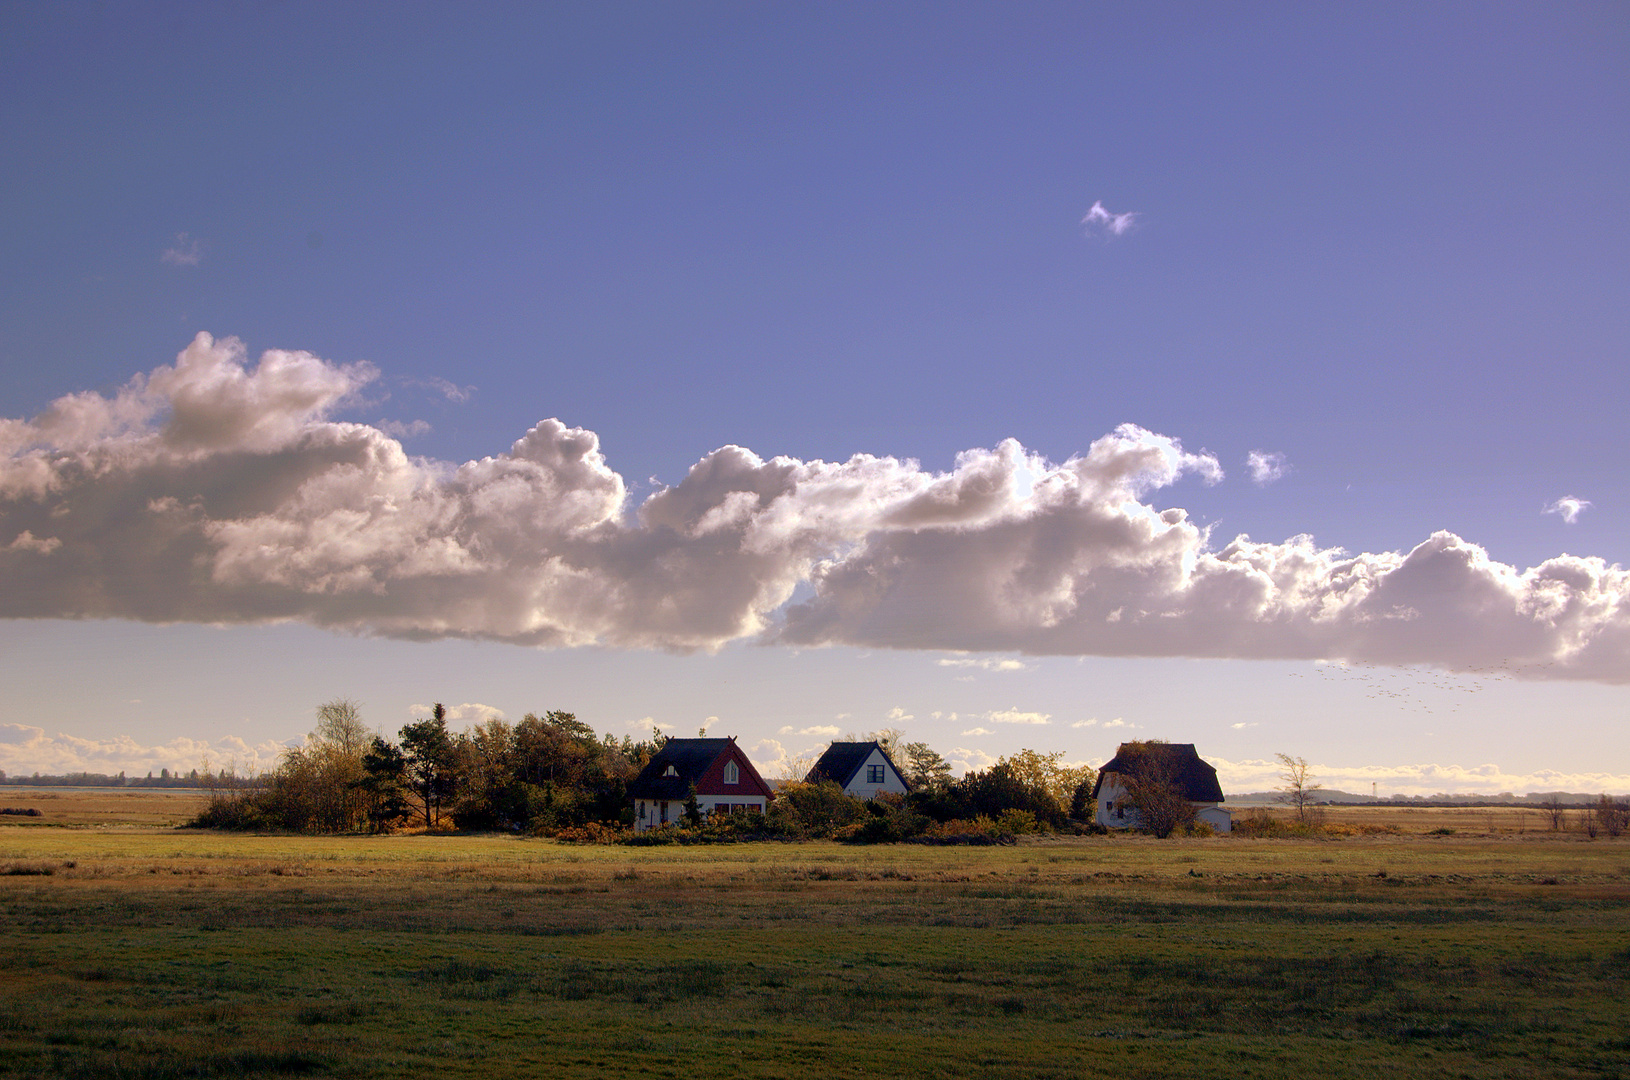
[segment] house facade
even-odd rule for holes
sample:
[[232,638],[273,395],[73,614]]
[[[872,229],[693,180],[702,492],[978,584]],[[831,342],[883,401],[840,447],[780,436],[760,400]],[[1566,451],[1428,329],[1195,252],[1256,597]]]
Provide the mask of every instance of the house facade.
[[851,797],[867,801],[881,794],[908,794],[910,787],[880,743],[873,742],[833,742],[804,779],[812,783],[827,780],[835,782]]
[[1231,812],[1218,805],[1225,800],[1214,768],[1200,758],[1193,744],[1152,743],[1130,744],[1122,743],[1115,756],[1099,770],[1092,795],[1096,807],[1094,820],[1097,824],[1109,829],[1135,829],[1143,825],[1137,810],[1128,801],[1128,779],[1151,772],[1173,782],[1195,810],[1195,818],[1221,833],[1231,832]]
[[694,785],[698,810],[705,820],[717,814],[740,813],[764,813],[774,795],[733,738],[698,738],[694,739],[669,739],[630,785],[629,794],[634,806],[634,827],[637,832],[683,821],[686,798]]

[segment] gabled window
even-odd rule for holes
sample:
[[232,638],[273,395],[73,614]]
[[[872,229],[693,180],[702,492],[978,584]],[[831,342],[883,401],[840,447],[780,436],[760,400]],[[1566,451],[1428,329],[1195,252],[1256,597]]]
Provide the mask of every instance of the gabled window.
[[678,773],[676,767],[671,764],[666,767],[664,776],[677,777]]
[[739,767],[736,762],[732,761],[725,765],[723,773],[723,782],[728,785],[734,785],[739,783]]

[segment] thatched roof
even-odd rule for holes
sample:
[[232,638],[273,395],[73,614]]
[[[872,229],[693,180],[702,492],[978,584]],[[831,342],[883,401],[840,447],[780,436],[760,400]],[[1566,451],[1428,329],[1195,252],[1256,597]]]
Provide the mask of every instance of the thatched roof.
[[1099,789],[1106,775],[1115,774],[1144,779],[1148,773],[1162,774],[1178,785],[1189,802],[1219,803],[1225,800],[1215,769],[1198,756],[1194,744],[1144,742],[1121,744],[1115,757],[1100,769],[1092,793],[1093,800],[1098,797]]

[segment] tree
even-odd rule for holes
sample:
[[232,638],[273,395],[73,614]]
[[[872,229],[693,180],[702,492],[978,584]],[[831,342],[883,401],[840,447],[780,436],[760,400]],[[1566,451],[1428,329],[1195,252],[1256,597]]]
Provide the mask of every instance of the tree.
[[1084,783],[1089,787],[1096,774],[1091,766],[1070,767],[1061,763],[1065,752],[1059,751],[1046,754],[1029,749],[1021,749],[1018,753],[1001,759],[998,763],[1006,763],[1022,782],[1042,788],[1056,801],[1060,808],[1070,807],[1077,788]]
[[364,799],[365,814],[372,829],[377,832],[388,831],[410,813],[404,795],[407,760],[400,749],[380,736],[376,736],[362,759],[364,775],[356,784]]
[[1561,797],[1561,793],[1552,793],[1544,797],[1539,804],[1542,810],[1546,812],[1550,820],[1551,831],[1565,831],[1566,821],[1566,806]]
[[1195,820],[1196,811],[1177,777],[1167,743],[1156,739],[1124,743],[1117,755],[1124,769],[1118,773],[1125,792],[1124,802],[1136,811],[1140,825],[1162,839]]
[[1596,819],[1609,837],[1618,838],[1630,823],[1630,805],[1623,801],[1613,799],[1603,793],[1595,808]]
[[333,745],[347,754],[360,758],[369,748],[374,737],[362,721],[360,705],[349,699],[336,699],[317,707],[317,728],[311,733],[311,738]]
[[1310,766],[1306,759],[1281,753],[1275,755],[1282,768],[1279,778],[1284,782],[1278,789],[1280,802],[1295,808],[1299,821],[1306,822],[1309,808],[1316,801],[1317,793],[1322,790],[1322,785],[1310,782],[1309,772]]
[[906,743],[902,749],[907,780],[914,791],[925,792],[944,789],[953,782],[952,766],[939,754],[923,742]]
[[405,759],[405,777],[421,804],[425,828],[434,828],[439,822],[441,806],[452,792],[453,745],[446,726],[446,710],[440,703],[435,703],[431,718],[406,725],[400,731],[401,746]]

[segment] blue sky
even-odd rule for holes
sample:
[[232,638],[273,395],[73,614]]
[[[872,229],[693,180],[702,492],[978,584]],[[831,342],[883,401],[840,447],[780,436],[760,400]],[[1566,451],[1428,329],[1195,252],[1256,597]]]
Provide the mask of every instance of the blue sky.
[[[0,667],[14,703],[0,769],[130,768],[210,755],[267,761],[325,699],[350,695],[387,732],[436,699],[508,715],[562,707],[619,734],[660,724],[738,734],[762,763],[797,757],[835,733],[899,726],[971,767],[1026,745],[1097,763],[1129,734],[1195,741],[1236,791],[1270,784],[1275,751],[1307,756],[1333,786],[1410,790],[1628,789],[1624,458],[1630,21],[1621,5],[580,5],[56,5],[0,4],[0,371],[8,470],[80,469],[0,498]],[[1437,531],[1454,534],[1440,559],[1355,602],[1351,573],[1374,585]],[[338,539],[346,498],[394,509]],[[1240,598],[1272,563],[1278,592],[1268,616]],[[342,458],[367,476],[342,492],[332,470]],[[278,397],[261,354],[286,349]],[[526,454],[511,445],[551,417]]]

